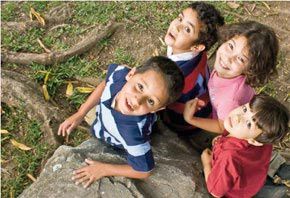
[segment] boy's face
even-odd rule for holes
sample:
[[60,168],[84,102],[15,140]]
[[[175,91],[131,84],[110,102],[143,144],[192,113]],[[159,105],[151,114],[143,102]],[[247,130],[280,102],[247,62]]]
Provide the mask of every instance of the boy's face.
[[136,69],[135,67],[127,74],[126,78],[127,82],[121,90],[116,98],[116,110],[120,111],[122,114],[129,115],[135,115],[135,116],[148,114],[149,113],[153,113],[163,108],[166,104],[168,98],[167,87],[163,79],[162,75],[153,70],[149,70],[142,73],[135,73]]
[[262,133],[262,130],[258,128],[258,127],[253,118],[254,118],[254,114],[251,110],[248,102],[247,104],[246,104],[235,109],[231,111],[224,121],[224,126],[226,130],[230,133],[230,136],[246,140],[253,140],[257,137]]
[[192,8],[187,8],[181,13],[180,13],[178,17],[172,21],[168,29],[167,33],[165,37],[165,42],[167,46],[169,46],[173,48],[173,53],[181,53],[185,52],[192,51],[191,47],[192,48],[195,42],[198,38],[201,27],[201,25],[197,15],[197,12],[191,9]]
[[214,65],[214,67],[220,77],[225,78],[233,78],[235,77],[243,74],[246,68],[249,63],[249,58],[247,45],[247,41],[246,37],[242,36],[236,36],[231,39],[223,43],[218,49],[216,55],[216,59]]

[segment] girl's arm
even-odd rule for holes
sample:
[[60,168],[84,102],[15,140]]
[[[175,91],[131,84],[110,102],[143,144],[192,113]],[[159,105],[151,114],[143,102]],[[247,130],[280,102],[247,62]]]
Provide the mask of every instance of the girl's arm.
[[65,120],[59,127],[58,131],[58,135],[63,135],[61,136],[69,135],[74,128],[79,125],[85,116],[92,108],[98,104],[104,89],[106,84],[103,80],[91,94],[88,98],[84,104],[82,104],[78,111],[74,114]]
[[85,161],[88,165],[73,172],[74,175],[72,179],[74,180],[77,185],[81,184],[86,188],[90,185],[95,181],[101,179],[102,177],[109,176],[124,176],[124,177],[140,179],[144,179],[150,176],[150,172],[141,172],[134,170],[131,166],[127,165],[111,164],[103,163],[87,159]]
[[185,121],[189,122],[188,123],[197,127],[205,130],[208,131],[221,134],[224,130],[223,121],[221,120],[217,120],[205,118],[194,117],[194,114],[198,108],[204,104],[204,102],[196,98],[195,99],[188,101],[185,106],[184,113],[183,113]]

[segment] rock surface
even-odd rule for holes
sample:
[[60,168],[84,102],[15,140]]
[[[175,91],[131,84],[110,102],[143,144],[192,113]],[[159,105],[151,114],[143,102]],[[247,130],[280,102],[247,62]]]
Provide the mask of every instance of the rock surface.
[[202,170],[199,158],[199,154],[188,148],[184,142],[163,126],[161,126],[163,133],[154,134],[152,142],[154,155],[156,166],[151,176],[145,180],[137,180],[120,177],[105,177],[96,182],[86,189],[81,186],[75,185],[71,179],[72,175],[72,171],[85,165],[84,159],[87,158],[104,162],[119,163],[126,163],[125,155],[119,155],[118,152],[111,147],[93,138],[89,139],[77,147],[61,146],[57,149],[52,157],[48,161],[40,175],[34,183],[20,195],[20,198],[51,197],[73,198],[76,197],[94,197],[111,198],[120,197],[124,198],[137,197],[154,197],[158,198],[163,197],[182,197],[186,198],[191,197],[209,197],[205,187],[204,180],[201,171]]

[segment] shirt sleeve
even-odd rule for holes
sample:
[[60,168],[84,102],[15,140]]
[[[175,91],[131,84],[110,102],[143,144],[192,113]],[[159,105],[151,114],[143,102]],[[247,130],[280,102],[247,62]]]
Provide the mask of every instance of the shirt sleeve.
[[106,82],[108,82],[108,80],[112,73],[115,71],[118,66],[117,64],[110,64],[108,67],[108,68],[106,76]]
[[128,163],[134,170],[142,172],[147,172],[151,171],[154,167],[154,160],[152,151],[151,149],[143,155],[137,156],[130,155],[129,152],[127,156],[127,161]]
[[220,155],[220,159],[216,160],[212,168],[211,172],[208,177],[207,184],[207,188],[210,193],[216,196],[222,197],[223,196],[234,187],[234,186],[239,179],[240,172],[239,163],[235,162],[234,159],[233,160],[231,156],[223,156],[222,159]]

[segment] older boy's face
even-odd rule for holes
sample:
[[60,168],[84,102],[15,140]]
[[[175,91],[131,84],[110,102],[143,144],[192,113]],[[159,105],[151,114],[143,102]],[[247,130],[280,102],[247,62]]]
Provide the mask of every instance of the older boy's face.
[[254,113],[250,110],[249,103],[248,103],[233,110],[232,110],[224,121],[224,126],[226,130],[230,133],[230,136],[235,137],[241,139],[249,140],[250,139],[254,139],[262,133],[262,130],[258,128],[258,127],[253,118],[254,118]]
[[143,73],[135,73],[135,69],[134,67],[126,77],[127,82],[121,90],[116,98],[116,110],[120,111],[122,114],[129,115],[144,115],[149,113],[153,113],[165,106],[168,98],[167,87],[163,79],[162,75],[153,70],[149,70]]
[[191,9],[192,8],[187,8],[181,13],[180,13],[178,17],[172,21],[168,29],[167,33],[165,37],[165,43],[169,46],[173,48],[173,53],[182,53],[186,52],[191,51],[191,47],[193,47],[194,43],[198,38],[201,27],[201,25],[197,15],[197,12]]

